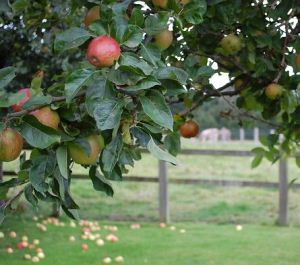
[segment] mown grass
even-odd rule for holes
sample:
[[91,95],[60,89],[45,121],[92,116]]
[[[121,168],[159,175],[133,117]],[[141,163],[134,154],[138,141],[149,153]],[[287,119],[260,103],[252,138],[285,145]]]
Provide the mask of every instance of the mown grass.
[[[285,265],[297,265],[300,257],[298,248],[300,241],[300,228],[283,228],[267,226],[245,225],[242,231],[237,232],[234,225],[222,225],[181,223],[176,224],[177,230],[172,232],[169,228],[161,229],[156,222],[151,224],[142,223],[140,230],[131,230],[128,223],[115,223],[120,230],[116,233],[120,240],[117,244],[106,242],[103,247],[96,246],[94,241],[80,239],[80,227],[71,228],[68,224],[64,227],[48,226],[48,232],[40,232],[37,228],[34,221],[15,217],[8,219],[1,230],[7,234],[13,230],[17,232],[19,239],[0,239],[0,265],[16,265],[29,263],[21,260],[25,252],[34,254],[34,251],[24,250],[15,250],[14,254],[7,254],[4,249],[8,246],[15,246],[22,235],[27,235],[30,241],[36,238],[40,240],[40,246],[44,250],[46,258],[40,261],[40,264],[49,265],[85,264],[94,265],[103,264],[102,259],[108,256],[113,258],[120,255],[125,259],[124,264],[137,265],[145,264],[162,265],[168,264],[177,265],[193,265],[197,264],[214,265],[272,265],[276,264]],[[80,246],[83,242],[88,244],[90,249],[86,252],[82,251]],[[77,238],[75,242],[68,241],[71,234]],[[107,231],[101,229],[100,233],[104,239]],[[183,228],[187,231],[183,234],[178,231]],[[101,222],[102,225],[108,222]]]

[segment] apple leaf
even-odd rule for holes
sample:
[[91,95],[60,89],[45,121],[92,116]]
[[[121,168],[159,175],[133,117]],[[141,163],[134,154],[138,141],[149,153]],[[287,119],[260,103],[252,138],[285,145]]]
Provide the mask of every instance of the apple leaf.
[[172,132],[173,128],[173,117],[169,107],[166,103],[164,98],[160,91],[152,90],[145,96],[142,96],[140,99],[143,109],[147,116],[148,116],[156,123],[161,126],[170,129]]

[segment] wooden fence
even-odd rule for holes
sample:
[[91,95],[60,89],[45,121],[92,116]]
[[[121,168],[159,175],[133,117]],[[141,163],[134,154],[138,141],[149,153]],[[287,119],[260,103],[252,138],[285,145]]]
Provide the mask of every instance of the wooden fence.
[[[167,167],[167,163],[163,161],[159,161],[158,172],[158,177],[150,177],[132,176],[124,177],[124,181],[145,182],[159,182],[159,216],[161,221],[166,223],[170,222],[169,198],[168,187],[168,183],[183,184],[187,184],[207,186],[237,187],[239,188],[244,187],[269,188],[277,188],[279,191],[278,214],[277,224],[282,225],[288,225],[288,191],[289,187],[288,182],[288,172],[287,161],[283,159],[279,160],[278,182],[251,181],[229,180],[193,179],[188,179],[182,178],[178,179],[168,179]],[[254,155],[249,151],[223,150],[200,150],[186,149],[182,150],[181,154],[186,155],[218,156],[243,157],[250,157]],[[7,171],[3,170],[1,162],[0,163],[0,182],[3,178],[3,176],[14,176],[17,174],[12,171]],[[80,179],[88,179],[86,175],[75,175],[72,177]],[[300,184],[293,184],[290,188],[300,189]]]

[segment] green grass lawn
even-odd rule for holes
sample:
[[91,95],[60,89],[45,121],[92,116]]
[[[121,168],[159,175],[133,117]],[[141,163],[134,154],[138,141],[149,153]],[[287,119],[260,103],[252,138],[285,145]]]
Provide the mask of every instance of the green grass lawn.
[[[223,225],[180,223],[176,224],[176,231],[172,231],[168,228],[159,228],[158,223],[146,224],[142,223],[140,230],[132,230],[129,223],[112,223],[120,228],[116,234],[120,240],[116,244],[105,241],[105,245],[100,247],[96,245],[94,241],[80,239],[81,227],[71,228],[68,220],[65,227],[48,226],[47,232],[42,232],[37,229],[35,222],[20,218],[9,218],[1,229],[6,234],[14,229],[18,235],[18,239],[5,238],[0,240],[0,265],[16,265],[29,263],[21,260],[25,252],[34,254],[34,250],[17,250],[12,254],[7,254],[4,249],[8,246],[15,246],[21,236],[27,235],[30,242],[34,239],[40,239],[39,247],[43,248],[46,258],[41,260],[40,264],[63,265],[71,264],[76,265],[84,264],[95,265],[103,264],[102,259],[108,256],[113,258],[120,255],[125,259],[124,264],[137,265],[145,264],[158,265],[170,264],[175,265],[193,265],[197,264],[210,265],[272,265],[276,264],[285,265],[294,265],[299,263],[300,255],[299,249],[300,239],[300,228],[283,228],[268,226],[244,225],[242,231],[237,231],[234,225]],[[87,252],[81,250],[81,243],[86,243],[90,246]],[[108,233],[102,226],[101,237],[105,238]],[[68,241],[71,234],[77,238],[75,242]],[[180,229],[185,229],[186,233],[179,233]],[[100,225],[111,224],[102,221]]]

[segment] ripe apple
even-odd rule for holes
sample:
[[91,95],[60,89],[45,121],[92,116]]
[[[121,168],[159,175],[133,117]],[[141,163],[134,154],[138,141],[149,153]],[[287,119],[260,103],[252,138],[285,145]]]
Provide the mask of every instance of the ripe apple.
[[24,254],[23,258],[26,260],[31,260],[31,255],[29,254]]
[[161,223],[159,224],[160,228],[165,228],[166,226],[166,224],[165,223]]
[[95,6],[88,10],[88,11],[85,17],[84,22],[85,26],[87,27],[95,21],[100,19],[100,8],[99,6]]
[[165,8],[166,8],[168,4],[168,0],[152,0],[153,5],[158,7]]
[[8,247],[7,249],[6,247],[6,252],[9,254],[11,254],[15,251],[10,247]]
[[22,93],[24,96],[19,102],[12,106],[12,110],[13,108],[14,112],[17,112],[22,111],[22,108],[25,103],[29,100],[31,96],[30,92],[30,88],[23,88],[19,90],[18,93]]
[[169,48],[173,41],[173,33],[167,29],[159,33],[155,34],[154,39],[155,37],[155,43],[158,48],[162,50]]
[[102,136],[100,135],[91,135],[86,138],[86,140],[90,146],[90,153],[88,156],[85,152],[80,146],[74,143],[70,143],[68,147],[69,147],[69,151],[70,155],[74,162],[84,165],[91,165],[96,163],[99,155],[102,150],[104,146],[104,140]]
[[243,229],[242,225],[237,225],[236,228],[237,231],[241,231]]
[[[1,132],[0,130],[0,161],[10,162],[18,158],[23,148],[23,139],[21,135],[15,130],[10,128],[6,128]],[[10,234],[11,237],[14,237],[11,235],[16,233],[12,231]]]
[[34,249],[36,246],[33,244],[29,244],[28,247],[30,249]]
[[180,229],[180,233],[186,233],[186,230],[184,229]]
[[22,236],[22,241],[28,241],[28,237],[26,236]]
[[119,239],[116,235],[112,234],[110,234],[106,236],[106,240],[111,242],[114,243],[119,241]]
[[43,253],[44,252],[42,248],[37,248],[36,251],[38,253]]
[[240,38],[234,34],[230,34],[226,36],[221,40],[221,46],[227,54],[232,55],[230,54],[234,54],[240,51],[242,47],[242,42]]
[[0,239],[4,238],[5,236],[6,235],[2,232],[0,232]]
[[87,251],[89,247],[87,244],[81,244],[81,248],[83,251]]
[[175,226],[171,226],[170,229],[171,231],[175,231],[176,229],[176,227]]
[[32,258],[32,262],[34,263],[38,263],[40,261],[39,257],[35,256],[33,257]]
[[109,67],[113,65],[115,61],[119,59],[121,53],[121,49],[119,44],[115,39],[111,37],[106,35],[105,35],[100,36],[95,38],[89,43],[87,51],[87,58],[89,62],[93,65],[97,67]]
[[17,236],[16,232],[15,231],[11,231],[9,234],[10,237],[12,238],[16,238]]
[[41,259],[44,259],[45,257],[45,256],[44,252],[41,252],[37,254],[37,257]]
[[184,124],[180,126],[180,133],[182,137],[187,138],[191,138],[196,136],[199,132],[199,128],[198,124],[194,121],[193,120],[189,120],[184,123]]
[[296,54],[296,65],[299,72],[300,70],[300,53]]
[[31,112],[30,114],[34,116],[38,119],[40,123],[44,125],[52,128],[57,130],[60,122],[60,118],[57,112],[52,110],[51,109],[49,106],[47,106],[42,108]]
[[40,241],[38,239],[34,239],[33,242],[33,244],[38,245],[40,244]]
[[[21,250],[21,249],[24,249],[26,246],[25,246],[26,244],[24,244],[25,242],[21,241],[21,242],[17,243],[17,246],[16,247],[17,249]],[[28,245],[28,244],[27,245]]]
[[72,221],[70,223],[70,227],[75,228],[76,227],[76,223]]
[[69,239],[69,241],[73,242],[77,239],[73,236],[70,236]]
[[140,229],[140,224],[132,224],[131,227],[131,229],[136,230],[136,229]]
[[103,246],[104,245],[104,241],[101,239],[97,239],[96,244],[98,246]]
[[265,89],[265,95],[271,100],[275,100],[279,98],[282,94],[283,90],[283,87],[281,85],[274,83],[272,83],[268,85]]
[[112,259],[109,257],[107,257],[103,259],[103,263],[105,264],[108,264],[112,262]]
[[118,256],[115,258],[115,262],[118,263],[123,263],[124,262],[124,258],[122,256]]

